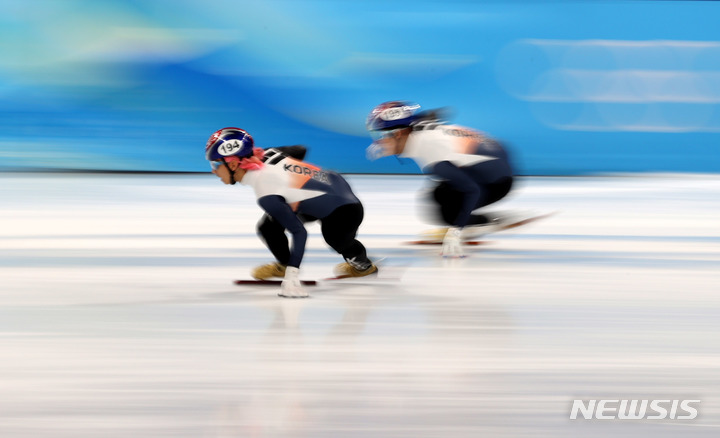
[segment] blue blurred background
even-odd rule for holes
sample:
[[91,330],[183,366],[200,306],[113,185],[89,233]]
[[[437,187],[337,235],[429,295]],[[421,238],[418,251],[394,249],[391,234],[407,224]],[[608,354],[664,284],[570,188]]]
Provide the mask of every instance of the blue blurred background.
[[367,113],[383,100],[414,100],[426,108],[451,107],[452,121],[474,127],[506,142],[511,147],[519,175],[574,175],[605,172],[719,172],[720,163],[720,2],[654,1],[286,0],[237,1],[227,0],[0,0],[0,170],[60,169],[201,172],[210,170],[203,156],[204,143],[214,130],[233,125],[250,131],[261,147],[300,143],[310,147],[308,161],[346,173],[418,173],[416,165],[388,158],[371,163],[363,155],[370,140],[363,126]]

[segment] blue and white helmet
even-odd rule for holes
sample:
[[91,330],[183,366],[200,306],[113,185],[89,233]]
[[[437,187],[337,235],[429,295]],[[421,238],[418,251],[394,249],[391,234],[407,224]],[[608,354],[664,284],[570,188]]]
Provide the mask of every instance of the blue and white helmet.
[[389,101],[376,106],[369,114],[366,121],[366,127],[374,141],[366,150],[366,157],[370,160],[375,160],[386,156],[395,154],[382,140],[386,137],[392,136],[395,130],[406,128],[419,119],[420,115],[419,111],[420,105],[411,102],[403,101]]
[[384,131],[402,128],[410,126],[417,118],[420,107],[420,105],[412,102],[402,101],[391,101],[380,104],[373,109],[368,116],[366,122],[366,127],[368,131]]
[[253,152],[254,141],[251,135],[241,128],[228,127],[219,130],[212,134],[206,144],[206,159],[210,161],[222,161],[225,157],[235,156],[239,158],[243,158],[251,156]]

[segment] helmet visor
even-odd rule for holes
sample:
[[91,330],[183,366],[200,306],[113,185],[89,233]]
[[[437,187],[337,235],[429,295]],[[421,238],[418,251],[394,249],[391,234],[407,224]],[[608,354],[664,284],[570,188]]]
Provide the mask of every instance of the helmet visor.
[[209,162],[211,167],[213,171],[217,170],[221,165],[227,165],[227,163],[235,161],[235,162],[239,162],[241,161],[238,157],[234,156],[227,156],[229,157],[224,157],[220,160],[212,161]]
[[370,135],[374,142],[376,142],[385,138],[392,135],[392,133],[396,130],[371,130],[373,131],[369,131]]

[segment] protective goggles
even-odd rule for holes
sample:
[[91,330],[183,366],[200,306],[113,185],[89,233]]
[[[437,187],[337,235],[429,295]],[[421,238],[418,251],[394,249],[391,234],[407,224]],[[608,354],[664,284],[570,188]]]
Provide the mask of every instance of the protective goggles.
[[366,159],[373,161],[383,157],[393,155],[388,149],[389,146],[382,141],[387,138],[392,137],[395,132],[400,129],[393,129],[391,130],[378,130],[370,131],[370,134],[374,141],[366,150]]
[[371,138],[376,142],[382,139],[392,136],[392,134],[398,129],[392,129],[390,130],[375,130],[369,131]]
[[242,161],[237,157],[233,156],[227,156],[229,157],[224,157],[219,160],[215,161],[211,161],[209,162],[211,167],[213,171],[217,170],[221,165],[226,165],[231,162],[238,162]]

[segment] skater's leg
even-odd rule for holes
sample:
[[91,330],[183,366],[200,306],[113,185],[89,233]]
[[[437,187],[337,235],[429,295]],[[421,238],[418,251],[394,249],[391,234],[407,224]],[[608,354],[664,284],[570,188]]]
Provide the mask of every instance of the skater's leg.
[[264,214],[257,225],[257,231],[258,235],[268,248],[279,263],[284,266],[288,263],[290,258],[289,243],[284,227],[274,220],[269,215]]
[[433,200],[437,207],[435,220],[447,225],[452,225],[455,221],[459,213],[462,206],[463,198],[462,193],[454,189],[447,182],[441,182],[436,187],[431,194]]
[[357,231],[364,217],[364,210],[362,204],[357,203],[355,204],[349,204],[339,207],[329,215],[321,220],[321,228],[323,237],[330,247],[343,256],[347,262],[359,271],[364,271],[373,266],[367,255],[366,249],[362,243],[356,239]]
[[[483,185],[483,192],[487,194],[478,204],[476,208],[481,208],[492,204],[502,199],[510,192],[513,181],[512,177],[505,177],[494,183]],[[485,225],[496,219],[492,214],[482,214],[475,213],[470,216],[467,225]]]

